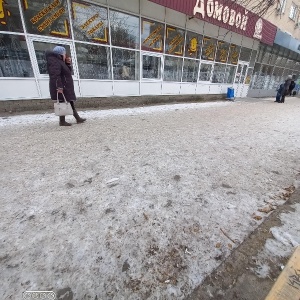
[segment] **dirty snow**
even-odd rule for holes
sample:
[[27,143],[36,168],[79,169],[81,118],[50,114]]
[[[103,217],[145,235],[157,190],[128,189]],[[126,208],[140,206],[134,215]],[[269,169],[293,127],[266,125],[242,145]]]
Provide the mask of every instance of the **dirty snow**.
[[[300,99],[288,97],[285,104],[274,103],[272,99],[248,101],[181,104],[130,109],[82,112],[89,119],[86,124],[59,127],[53,114],[19,116],[0,118],[1,160],[0,285],[0,299],[20,299],[23,291],[30,290],[52,290],[56,292],[70,287],[76,299],[183,299],[262,221],[253,220],[253,213],[264,218],[266,214],[256,211],[271,199],[277,205],[283,202],[280,196],[293,182],[299,172],[300,150]],[[289,235],[279,234],[291,245],[279,244],[283,251],[300,240],[289,230]],[[262,267],[262,274],[268,270]]]

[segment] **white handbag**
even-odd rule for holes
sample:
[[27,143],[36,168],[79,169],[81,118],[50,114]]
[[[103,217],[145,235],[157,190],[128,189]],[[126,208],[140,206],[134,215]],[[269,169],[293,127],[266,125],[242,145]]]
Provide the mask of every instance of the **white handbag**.
[[70,103],[66,101],[66,99],[63,93],[62,93],[64,100],[64,102],[59,102],[58,96],[58,92],[57,95],[57,101],[58,102],[54,103],[54,111],[56,116],[60,116],[73,115],[73,111]]

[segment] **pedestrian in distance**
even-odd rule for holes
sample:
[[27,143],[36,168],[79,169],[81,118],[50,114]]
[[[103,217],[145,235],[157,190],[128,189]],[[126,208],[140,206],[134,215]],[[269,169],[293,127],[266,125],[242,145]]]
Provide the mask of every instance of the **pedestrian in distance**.
[[[47,67],[49,75],[49,87],[50,91],[51,99],[56,101],[59,100],[59,102],[65,102],[64,98],[70,103],[73,111],[73,115],[78,123],[82,123],[86,121],[86,119],[80,117],[76,110],[74,102],[76,101],[76,97],[74,89],[74,84],[72,76],[72,71],[71,58],[66,56],[66,49],[61,46],[57,46],[51,51],[46,51],[46,55]],[[65,121],[65,116],[59,116],[59,126],[71,126],[71,124]]]
[[289,88],[289,95],[292,96],[292,93],[295,87],[295,81],[292,80],[290,85]]
[[282,103],[286,102],[285,101],[285,96],[289,94],[289,88],[291,84],[292,80],[292,75],[288,75],[287,79],[285,80],[284,84],[280,85],[280,87],[277,93],[276,99],[275,102]]

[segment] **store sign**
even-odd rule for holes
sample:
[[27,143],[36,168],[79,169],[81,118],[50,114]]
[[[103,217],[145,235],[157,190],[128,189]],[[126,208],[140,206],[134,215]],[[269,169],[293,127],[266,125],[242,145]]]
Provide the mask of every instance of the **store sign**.
[[142,28],[141,33],[142,31],[142,49],[148,51],[153,51],[162,52],[163,50],[164,42],[163,44],[164,30],[164,26],[163,24],[152,21],[150,21],[146,19],[142,19],[142,23],[141,24]]
[[245,36],[259,40],[269,45],[273,45],[277,29],[276,26],[271,23],[232,1],[222,0],[215,1],[213,0],[187,0],[183,1],[179,0],[148,0],[150,1],[183,13],[189,16],[193,16],[206,22],[208,22]]
[[166,53],[176,55],[182,56],[183,55],[184,41],[184,31],[170,26],[167,26],[166,31]]
[[6,19],[10,17],[11,14],[9,10],[4,7],[4,0],[0,0],[0,24],[6,25],[7,23]]
[[108,34],[108,30],[107,9],[100,6],[84,2],[72,1],[72,19],[74,34],[76,39],[101,43],[107,44],[109,41]]
[[70,38],[70,33],[68,15],[68,10],[66,0],[42,0],[44,1],[36,0],[22,0],[23,5],[24,17],[27,29],[29,33],[46,35]]

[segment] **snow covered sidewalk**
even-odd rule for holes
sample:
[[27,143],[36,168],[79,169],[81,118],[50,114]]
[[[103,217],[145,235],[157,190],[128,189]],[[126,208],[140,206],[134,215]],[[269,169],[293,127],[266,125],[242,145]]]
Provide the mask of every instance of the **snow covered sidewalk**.
[[272,99],[250,102],[222,102],[168,105],[142,108],[83,112],[81,116],[88,117],[88,123],[59,128],[57,118],[53,114],[29,115],[0,118],[1,157],[0,222],[0,299],[19,299],[25,290],[52,290],[56,292],[68,287],[76,299],[183,299],[261,222],[266,214],[257,210],[270,202],[274,208],[284,202],[284,189],[292,186],[299,171],[300,151],[300,99],[288,97],[285,104],[274,103]]

